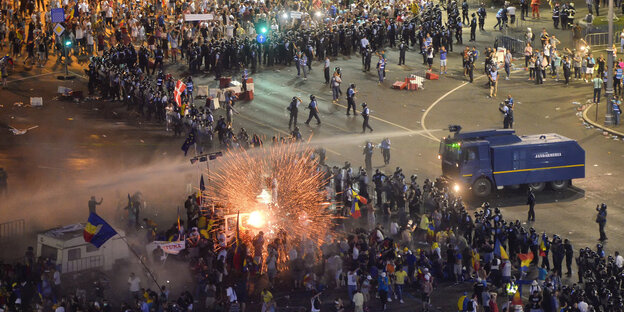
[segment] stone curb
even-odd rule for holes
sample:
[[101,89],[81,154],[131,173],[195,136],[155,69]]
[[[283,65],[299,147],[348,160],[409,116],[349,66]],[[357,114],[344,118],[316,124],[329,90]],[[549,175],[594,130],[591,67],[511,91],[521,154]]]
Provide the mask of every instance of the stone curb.
[[607,127],[596,122],[591,120],[587,115],[587,113],[591,107],[592,108],[595,104],[593,102],[592,104],[587,106],[583,111],[582,116],[583,121],[587,123],[596,128],[598,128],[613,135],[619,136],[620,137],[624,137],[624,133],[618,131]]

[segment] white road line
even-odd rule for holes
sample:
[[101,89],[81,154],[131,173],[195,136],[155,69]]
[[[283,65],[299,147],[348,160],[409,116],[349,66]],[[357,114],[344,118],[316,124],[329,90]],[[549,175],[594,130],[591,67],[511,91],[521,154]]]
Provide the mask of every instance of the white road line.
[[84,75],[76,73],[76,72],[69,70],[69,74],[70,73],[76,76],[80,77],[84,79],[88,79],[88,77]]
[[443,95],[440,97],[429,106],[424,113],[421,118],[421,125],[427,136],[432,139],[438,141],[438,140],[439,139],[432,135],[430,131],[426,128],[425,120],[429,112],[441,101],[445,98],[452,93],[468,84],[468,82],[463,82],[462,84],[447,92]]
[[26,80],[34,78],[36,78],[49,75],[58,74],[63,73],[59,71],[60,72],[53,72],[41,74],[31,76],[20,78],[15,79],[11,80],[8,81],[7,84],[9,83]]
[[[428,136],[417,131],[418,130],[413,130],[408,128],[392,122],[370,114],[370,118],[376,120],[389,124],[395,127],[399,128],[408,132],[422,136],[426,138],[432,138],[432,136]],[[347,108],[347,107],[341,104],[337,103],[331,103],[334,105],[339,106],[343,108]],[[327,99],[323,98],[323,96],[316,96],[316,98],[327,101],[330,101]],[[433,140],[437,142],[439,140],[433,136]]]
[[[432,109],[441,101],[449,95],[470,83],[468,82],[463,82],[463,83],[451,90],[447,92],[431,104],[425,111],[421,118],[421,125],[427,136],[432,139],[436,141],[439,141],[439,139],[432,135],[428,128],[426,127],[426,123],[425,121],[427,116]],[[472,80],[475,81],[485,76],[486,75],[482,75]]]

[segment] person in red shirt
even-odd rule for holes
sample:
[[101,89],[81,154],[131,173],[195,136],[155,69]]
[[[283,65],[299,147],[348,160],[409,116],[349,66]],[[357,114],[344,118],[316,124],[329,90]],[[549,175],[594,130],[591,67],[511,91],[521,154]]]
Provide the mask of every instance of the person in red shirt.
[[490,312],[499,312],[498,306],[496,302],[497,297],[497,293],[496,292],[492,292],[491,295],[491,299],[490,297],[489,304]]

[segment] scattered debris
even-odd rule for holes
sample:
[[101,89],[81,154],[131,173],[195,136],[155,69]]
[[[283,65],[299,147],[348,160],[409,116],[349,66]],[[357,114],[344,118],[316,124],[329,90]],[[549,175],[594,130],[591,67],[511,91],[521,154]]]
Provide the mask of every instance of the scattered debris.
[[43,98],[41,97],[30,97],[30,106],[33,107],[42,107],[43,105]]
[[68,121],[72,121],[75,120],[71,117],[67,118]]
[[13,135],[23,135],[27,133],[27,131],[40,127],[37,125],[26,129],[18,129],[11,126],[7,126],[9,127],[9,131],[11,131]]
[[561,109],[558,107],[556,107],[555,110],[558,111]]
[[22,102],[16,102],[12,105],[20,107],[24,106],[24,103]]
[[104,138],[108,137],[107,136],[103,134],[104,135],[100,135]]
[[575,101],[571,103],[574,105],[580,105],[580,102],[577,102]]
[[141,143],[145,143],[144,140],[141,139],[140,141]]

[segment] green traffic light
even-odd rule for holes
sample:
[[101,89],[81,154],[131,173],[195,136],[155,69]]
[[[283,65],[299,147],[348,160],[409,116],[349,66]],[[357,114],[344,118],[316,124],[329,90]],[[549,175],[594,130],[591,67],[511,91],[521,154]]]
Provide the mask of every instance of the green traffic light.
[[266,34],[267,32],[267,28],[266,27],[262,27],[260,30],[260,31],[262,34]]
[[65,44],[65,46],[69,46],[68,47],[72,45],[71,41],[66,41]]

